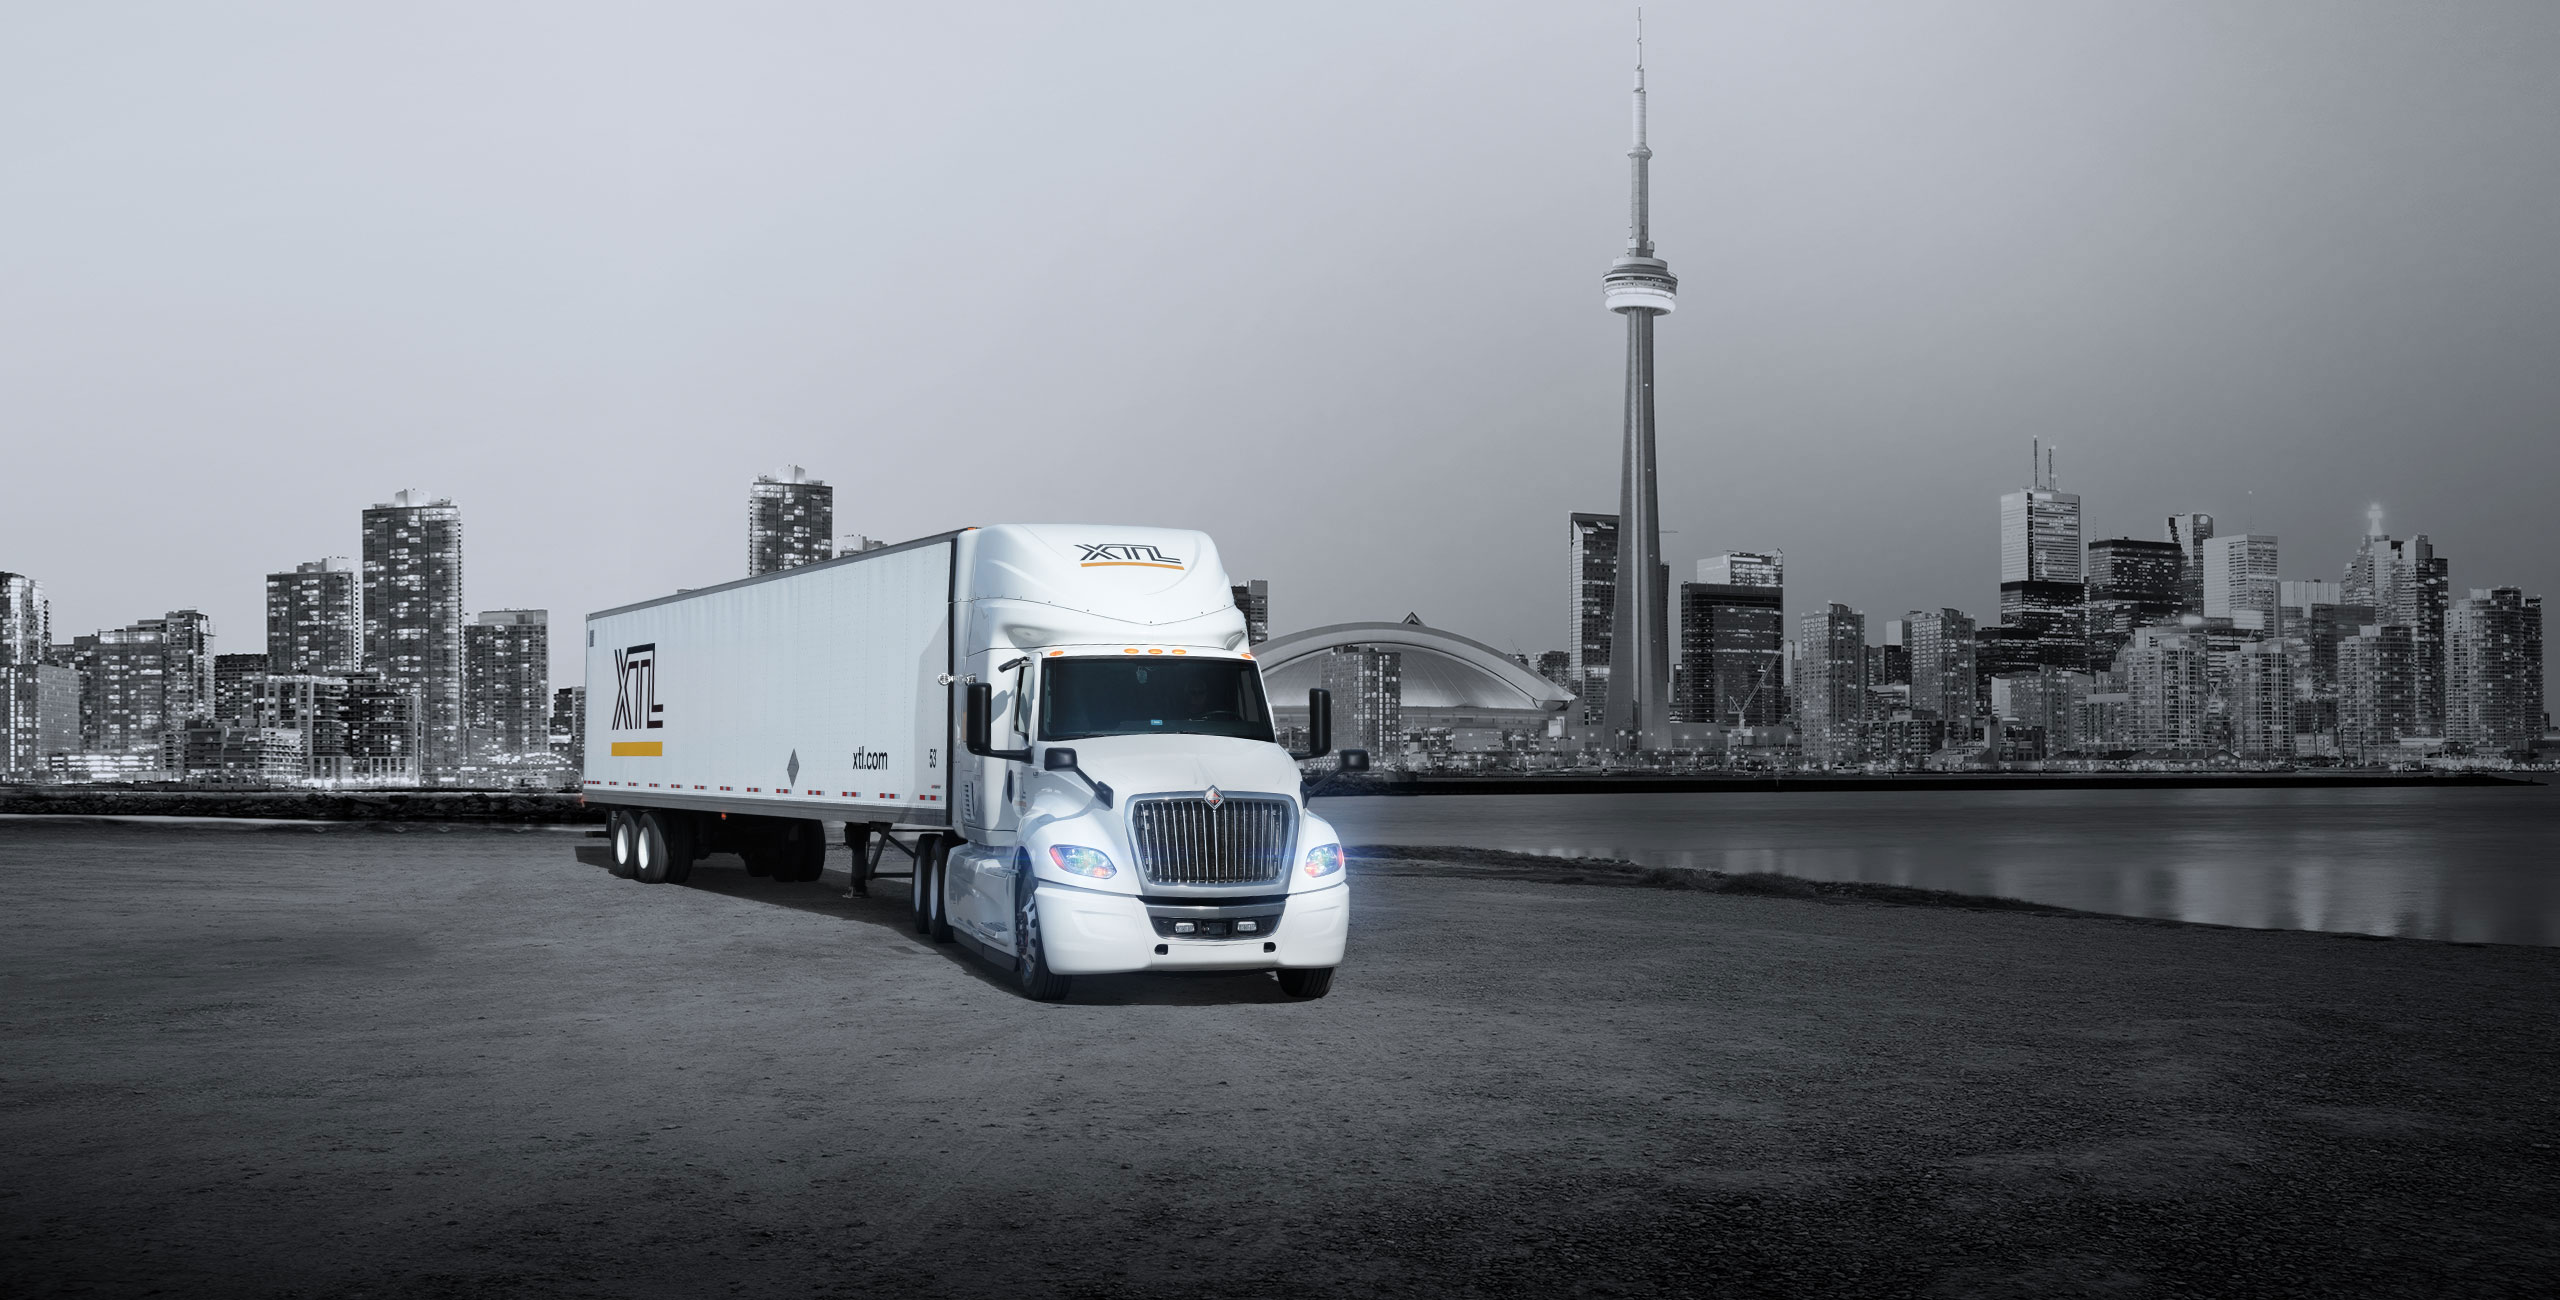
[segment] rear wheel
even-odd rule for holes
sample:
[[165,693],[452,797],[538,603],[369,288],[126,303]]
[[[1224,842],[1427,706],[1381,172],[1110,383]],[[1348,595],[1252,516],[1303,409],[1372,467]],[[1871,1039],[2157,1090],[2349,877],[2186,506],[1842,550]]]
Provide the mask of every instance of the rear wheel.
[[1058,1001],[1067,995],[1071,981],[1069,977],[1054,973],[1048,965],[1041,936],[1034,876],[1026,864],[1017,872],[1015,894],[1016,982],[1025,996],[1036,1001]]
[[697,830],[693,815],[684,813],[661,813],[668,851],[667,883],[683,884],[688,882],[697,856],[696,848]]
[[628,812],[618,809],[609,813],[608,834],[611,850],[610,874],[627,879],[634,875],[637,850],[635,821]]
[[828,851],[828,845],[823,822],[809,821],[801,824],[796,830],[792,845],[796,871],[793,878],[801,882],[815,882],[822,879]]
[[1322,998],[1328,993],[1335,972],[1334,968],[1298,968],[1278,970],[1278,979],[1283,992],[1292,998],[1307,1000]]
[[634,878],[643,883],[662,883],[666,880],[670,861],[669,847],[660,814],[648,811],[637,816],[634,840]]
[[929,874],[919,863],[918,874],[930,876],[927,904],[929,909],[928,935],[934,943],[951,943],[954,936],[948,913],[947,855],[934,856]]

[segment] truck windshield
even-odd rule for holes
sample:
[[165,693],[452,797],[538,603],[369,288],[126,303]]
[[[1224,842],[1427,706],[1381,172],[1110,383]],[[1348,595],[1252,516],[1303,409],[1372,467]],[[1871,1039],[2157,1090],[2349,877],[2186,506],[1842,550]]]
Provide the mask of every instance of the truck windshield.
[[1066,658],[1046,660],[1038,705],[1043,739],[1054,741],[1131,734],[1193,734],[1227,736],[1270,742],[1275,736],[1256,667],[1247,660],[1149,658]]

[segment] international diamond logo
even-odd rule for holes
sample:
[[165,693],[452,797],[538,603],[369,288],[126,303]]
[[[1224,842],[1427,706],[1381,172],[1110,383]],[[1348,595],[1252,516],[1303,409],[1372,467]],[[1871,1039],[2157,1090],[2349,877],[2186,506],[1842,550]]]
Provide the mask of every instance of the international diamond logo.
[[791,752],[787,766],[787,782],[796,785],[801,768],[801,764],[795,749]]
[[1206,804],[1213,808],[1220,806],[1224,797],[1220,790],[1213,786],[1206,791],[1205,798]]

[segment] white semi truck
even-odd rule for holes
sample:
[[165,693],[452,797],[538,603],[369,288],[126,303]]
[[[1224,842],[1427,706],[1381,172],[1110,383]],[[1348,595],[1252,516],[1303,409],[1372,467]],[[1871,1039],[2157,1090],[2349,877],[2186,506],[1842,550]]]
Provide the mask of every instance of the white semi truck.
[[[1330,753],[1330,696],[1310,693],[1307,753],[1284,751],[1217,548],[1203,532],[1118,526],[1004,525],[972,528],[592,614],[587,621],[584,797],[607,810],[615,873],[647,882],[682,882],[706,853],[738,852],[755,875],[815,881],[828,851],[825,822],[843,822],[858,891],[891,849],[908,859],[915,929],[1009,966],[1027,996],[1055,1000],[1077,973],[1272,969],[1290,996],[1323,997],[1344,952],[1349,896],[1339,837],[1302,799],[1298,762]],[[1352,749],[1340,764],[1358,771],[1368,756]]]

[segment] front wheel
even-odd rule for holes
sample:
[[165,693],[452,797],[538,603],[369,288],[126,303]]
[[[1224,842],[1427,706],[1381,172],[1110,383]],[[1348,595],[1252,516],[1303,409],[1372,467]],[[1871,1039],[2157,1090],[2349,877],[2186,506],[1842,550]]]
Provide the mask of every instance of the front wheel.
[[927,904],[928,914],[927,936],[935,943],[951,943],[955,938],[948,909],[947,855],[938,853],[932,856],[930,871],[921,861],[915,865],[919,875],[929,876]]
[[1322,998],[1329,992],[1335,968],[1294,968],[1277,971],[1279,983],[1284,993],[1295,999],[1308,1000]]
[[1048,965],[1041,937],[1036,887],[1032,873],[1026,866],[1017,873],[1015,926],[1016,946],[1015,974],[1017,983],[1024,995],[1032,1000],[1048,1002],[1062,1000],[1070,990],[1071,978],[1054,973]]

